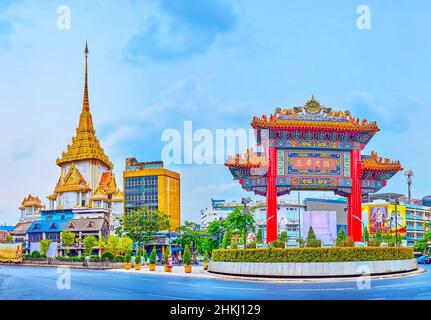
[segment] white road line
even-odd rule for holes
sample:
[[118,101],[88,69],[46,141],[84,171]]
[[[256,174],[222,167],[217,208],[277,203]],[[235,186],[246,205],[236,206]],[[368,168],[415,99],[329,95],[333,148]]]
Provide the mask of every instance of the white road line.
[[425,284],[425,282],[416,282],[412,283],[400,284],[389,285],[375,286],[375,288],[385,288],[396,287],[407,286],[411,286],[421,284]]
[[125,289],[119,288],[115,288],[111,287],[107,289],[111,290],[125,292],[129,293],[133,293],[132,291]]
[[215,289],[226,289],[237,290],[241,290],[258,291],[267,291],[267,289],[259,288],[252,288],[236,287],[228,287],[218,286],[216,287],[212,287]]
[[323,288],[309,289],[311,288],[305,289],[294,289],[288,290],[289,292],[300,291],[340,291],[356,289],[355,290],[358,288],[352,287],[349,288]]
[[416,295],[418,296],[424,296],[431,295],[431,292],[427,293],[422,293]]
[[202,285],[195,284],[191,284],[180,282],[168,282],[166,283],[171,284],[185,286],[191,286],[198,287],[202,287]]
[[178,297],[165,295],[151,294],[144,294],[142,295],[152,296],[156,297],[169,298],[177,300],[193,300],[195,299],[185,298]]

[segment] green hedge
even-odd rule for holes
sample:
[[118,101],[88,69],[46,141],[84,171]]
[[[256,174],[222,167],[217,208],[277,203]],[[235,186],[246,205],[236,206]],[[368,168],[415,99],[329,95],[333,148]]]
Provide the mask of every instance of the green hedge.
[[414,259],[413,248],[403,247],[342,247],[320,248],[310,248],[291,248],[287,249],[275,248],[251,249],[234,250],[224,249],[212,251],[212,261],[229,262],[327,262],[360,261],[397,260]]

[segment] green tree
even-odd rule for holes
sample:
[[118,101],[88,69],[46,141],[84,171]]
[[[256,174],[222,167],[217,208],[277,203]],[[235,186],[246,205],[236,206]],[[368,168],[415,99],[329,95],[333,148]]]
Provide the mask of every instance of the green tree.
[[376,232],[374,237],[375,237],[376,240],[381,241],[383,240],[382,233],[381,234],[381,229],[379,228],[377,228]]
[[157,232],[163,230],[170,230],[170,220],[169,215],[159,210],[155,210],[147,206],[143,206],[126,214],[124,218],[119,219],[119,227],[116,228],[116,234],[120,236],[126,235],[138,244],[138,246],[144,245],[153,240]]
[[166,264],[170,255],[171,255],[170,248],[170,246],[166,246],[166,247],[163,258],[163,264]]
[[369,241],[369,237],[370,238],[369,232],[367,227],[364,227],[363,236],[363,241],[365,242]]
[[346,240],[347,238],[345,231],[344,226],[341,226],[341,227],[336,239],[336,243],[340,243]]
[[46,257],[50,246],[52,242],[52,240],[50,240],[44,239],[40,241],[40,250],[43,257]]
[[[63,246],[68,247],[69,247],[73,246],[76,241],[76,238],[74,233],[69,231],[63,231],[60,235],[62,242]],[[66,249],[66,255],[69,255],[70,253],[70,249]]]
[[263,243],[263,234],[262,229],[259,229],[256,236],[256,243],[260,244]]
[[224,223],[223,221],[219,220],[214,220],[209,223],[207,227],[207,231],[208,235],[212,237],[214,241],[213,247],[217,248],[221,247],[221,241],[223,237]]
[[135,258],[135,264],[141,264],[142,253],[140,248],[138,248]]
[[202,232],[198,231],[196,223],[188,221],[184,221],[186,222],[181,226],[177,228],[177,230],[180,234],[180,235],[175,241],[175,243],[178,243],[183,248],[188,245],[189,246],[193,248],[197,245],[196,244],[200,239],[200,238],[204,236]]
[[125,236],[119,239],[119,248],[121,253],[126,254],[131,252],[133,245],[133,240],[127,236]]
[[143,258],[144,262],[147,262],[148,258],[148,254],[146,249],[144,249],[143,252]]
[[279,236],[279,240],[283,242],[287,242],[288,240],[288,235],[286,231],[282,231]]
[[308,232],[307,241],[313,240],[317,240],[316,236],[314,232],[314,230],[312,226],[310,226]]
[[[255,222],[254,217],[252,213],[254,209],[252,208],[245,212],[243,206],[236,206],[232,212],[227,215],[225,222],[226,227],[231,231],[238,231],[245,232],[244,237],[247,238],[247,233],[254,230],[255,226]],[[247,228],[244,231],[244,225]]]
[[5,242],[8,243],[12,243],[13,241],[13,236],[11,234],[7,234],[7,236],[5,238]]
[[156,252],[156,248],[154,245],[150,255],[149,262],[151,264],[156,264],[157,260]]
[[97,245],[97,241],[95,237],[92,235],[86,235],[83,240],[84,252],[84,256],[90,256],[94,247]]
[[119,255],[121,251],[120,246],[120,239],[119,237],[114,235],[110,235],[108,238],[107,242],[104,245],[103,249],[104,249],[114,254],[115,255]]
[[223,249],[225,249],[229,246],[231,245],[231,238],[232,236],[230,231],[226,231],[228,232],[225,232],[223,238],[222,243],[221,245]]
[[191,265],[191,255],[189,246],[187,245],[184,250],[183,259],[184,263],[187,265]]

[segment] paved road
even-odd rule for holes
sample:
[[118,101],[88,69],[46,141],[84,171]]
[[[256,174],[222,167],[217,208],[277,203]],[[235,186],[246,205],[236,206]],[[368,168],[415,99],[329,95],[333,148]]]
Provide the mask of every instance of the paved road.
[[191,278],[179,276],[171,276],[140,274],[129,274],[122,272],[98,271],[71,269],[71,288],[62,290],[57,289],[58,276],[56,268],[49,268],[0,266],[0,300],[7,299],[150,299],[173,299],[177,300],[186,299],[244,299],[248,300],[259,299],[370,299],[380,300],[387,299],[431,299],[431,265],[421,266],[427,271],[420,275],[391,279],[372,280],[370,289],[359,290],[356,281],[328,282],[267,282],[232,280],[208,278]]

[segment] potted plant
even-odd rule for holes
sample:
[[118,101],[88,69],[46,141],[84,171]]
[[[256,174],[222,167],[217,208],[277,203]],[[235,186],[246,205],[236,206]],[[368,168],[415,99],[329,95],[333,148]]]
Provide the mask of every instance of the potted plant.
[[131,256],[130,252],[127,252],[126,257],[125,255],[125,260],[124,269],[129,270],[131,267]]
[[191,257],[190,249],[188,245],[185,248],[183,256],[183,260],[185,264],[185,273],[190,273],[192,272]]
[[156,267],[156,249],[154,245],[150,255],[149,262],[149,271],[155,271]]
[[164,271],[167,272],[172,272],[172,260],[170,251],[170,247],[168,245],[165,251],[164,260]]
[[141,257],[142,257],[141,253],[141,249],[139,248],[135,257],[135,270],[141,270]]

